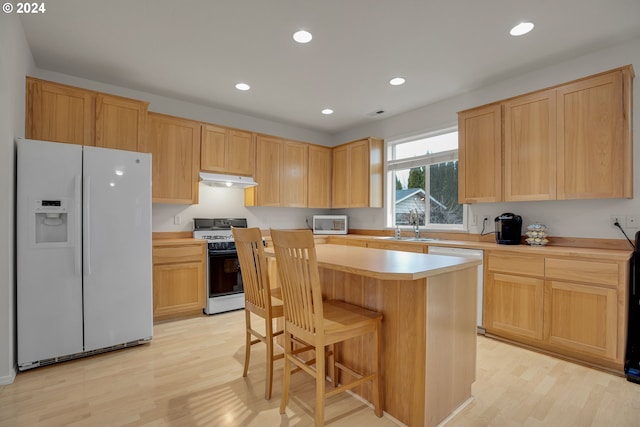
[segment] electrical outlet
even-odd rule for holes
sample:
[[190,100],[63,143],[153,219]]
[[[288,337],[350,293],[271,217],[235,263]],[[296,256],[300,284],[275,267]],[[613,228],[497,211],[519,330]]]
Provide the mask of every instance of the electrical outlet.
[[477,225],[477,221],[478,217],[477,215],[472,215],[471,217],[471,221],[470,226],[475,227]]
[[181,223],[181,216],[179,215],[175,215],[174,218],[174,225],[180,225]]
[[611,215],[610,218],[610,223],[613,228],[618,228],[615,224],[617,223],[616,222],[621,226],[625,225],[625,217],[622,215]]
[[485,216],[487,215],[483,216],[483,223],[484,223],[490,219],[489,216]]
[[637,216],[633,215],[627,215],[626,218],[626,224],[627,228],[635,229],[640,228],[640,226],[638,222],[640,220]]

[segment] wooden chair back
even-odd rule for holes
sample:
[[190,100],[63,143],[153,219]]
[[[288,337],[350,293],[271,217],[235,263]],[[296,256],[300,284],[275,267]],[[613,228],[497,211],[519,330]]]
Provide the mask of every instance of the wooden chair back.
[[245,298],[245,303],[253,306],[248,308],[253,312],[258,312],[262,311],[266,312],[270,311],[271,292],[268,276],[267,264],[261,232],[259,228],[237,228],[233,227],[232,231],[242,274]]
[[323,311],[322,297],[313,235],[310,230],[272,230],[271,235],[276,257],[284,304],[284,318],[289,327],[293,326],[302,339],[307,339],[322,331]]

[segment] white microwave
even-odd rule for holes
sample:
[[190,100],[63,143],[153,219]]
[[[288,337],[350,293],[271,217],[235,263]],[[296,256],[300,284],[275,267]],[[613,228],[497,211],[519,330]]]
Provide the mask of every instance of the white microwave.
[[313,215],[313,234],[348,234],[348,219],[346,215]]

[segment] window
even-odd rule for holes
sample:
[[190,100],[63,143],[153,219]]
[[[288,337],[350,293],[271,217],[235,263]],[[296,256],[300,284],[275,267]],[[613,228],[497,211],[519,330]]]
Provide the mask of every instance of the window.
[[458,133],[456,129],[449,129],[421,137],[390,142],[387,147],[387,227],[405,226],[410,227],[416,224],[424,228],[435,229],[464,229],[466,224],[466,207],[458,203]]

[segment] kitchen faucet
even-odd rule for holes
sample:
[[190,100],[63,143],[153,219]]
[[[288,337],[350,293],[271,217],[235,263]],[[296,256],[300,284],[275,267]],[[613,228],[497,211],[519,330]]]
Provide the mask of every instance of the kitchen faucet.
[[414,226],[414,230],[415,238],[418,239],[420,238],[419,220],[419,216],[417,210],[418,209],[412,209],[409,214],[409,224],[410,224]]

